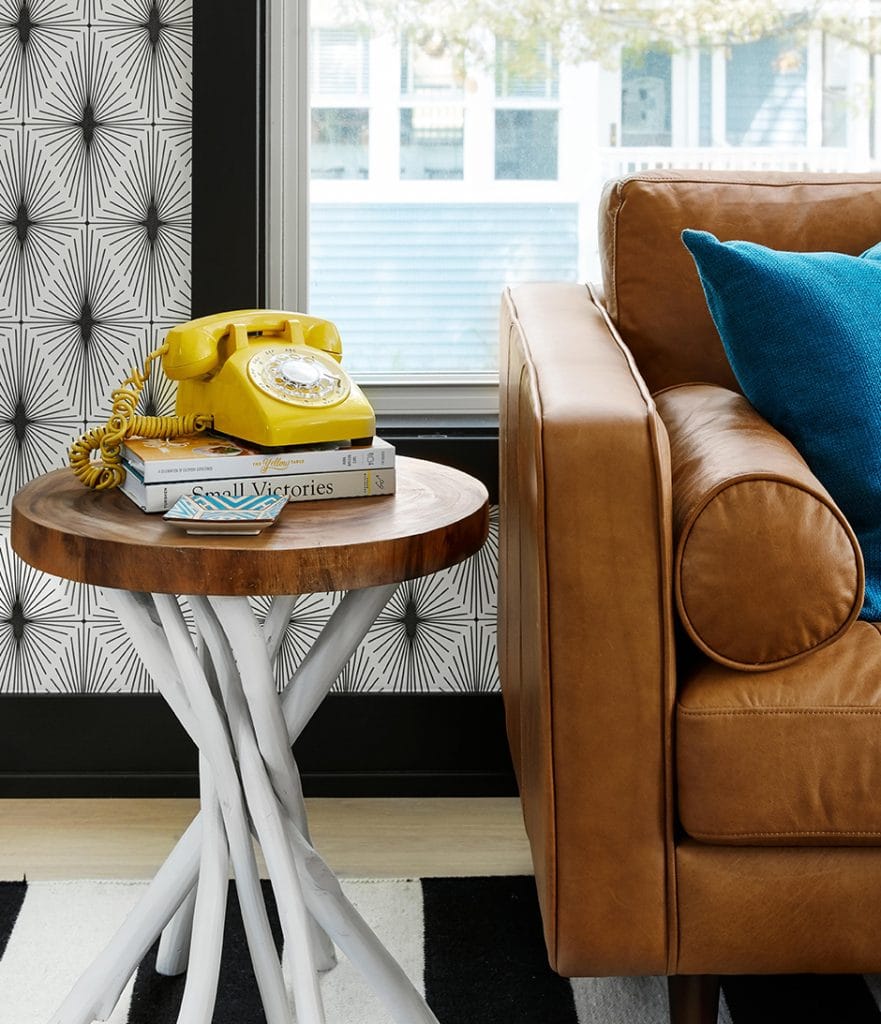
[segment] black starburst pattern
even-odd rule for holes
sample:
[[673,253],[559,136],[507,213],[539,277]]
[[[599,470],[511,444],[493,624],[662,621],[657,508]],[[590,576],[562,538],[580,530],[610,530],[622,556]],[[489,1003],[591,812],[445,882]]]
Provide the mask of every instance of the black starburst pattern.
[[500,689],[497,654],[497,630],[495,621],[475,621],[466,641],[457,648],[451,661],[447,681],[449,689],[458,692],[494,692]]
[[60,385],[73,402],[82,420],[102,419],[109,410],[109,393],[128,372],[134,361],[136,352],[142,351],[146,343],[146,331],[131,304],[131,298],[122,286],[112,261],[94,235],[81,235],[65,255],[51,289],[32,314],[32,321],[39,329],[39,343],[47,361],[53,365]]
[[71,203],[65,199],[45,159],[28,132],[20,132],[8,149],[0,153],[0,305],[0,316],[21,319],[32,307],[42,286],[64,249],[77,230]]
[[126,692],[130,689],[128,678],[119,671],[119,667],[109,661],[100,641],[94,632],[83,625],[66,646],[61,656],[56,663],[46,688],[56,692],[71,693],[103,693]]
[[[8,550],[9,498],[27,479],[63,463],[71,439],[107,417],[109,391],[164,338],[168,326],[188,317],[189,267],[191,12],[189,3],[134,0],[0,0],[0,326],[0,389],[0,690],[77,692],[152,691],[152,684],[127,636],[94,588],[56,580],[24,567]],[[146,414],[171,412],[175,386],[157,372],[145,388],[139,407]]]
[[5,139],[11,137],[18,133],[23,123],[17,115],[13,108],[13,97],[9,92],[0,86],[0,146]]
[[379,667],[383,689],[418,692],[447,688],[446,675],[452,652],[467,634],[472,625],[457,598],[439,574],[403,583],[395,593],[369,633],[367,639],[372,653]]
[[55,87],[41,104],[33,119],[35,129],[50,155],[65,186],[75,198],[86,222],[93,217],[95,207],[110,190],[124,166],[128,163],[137,140],[149,132],[123,85],[118,69],[93,32],[80,40],[59,74]]
[[113,674],[119,683],[110,684],[113,688],[133,693],[149,693],[154,691],[152,680],[145,668],[127,632],[120,623],[115,613],[104,606],[98,608],[87,624],[88,630],[100,643],[106,658],[107,663],[113,667]]
[[0,693],[32,693],[47,689],[54,663],[75,637],[80,624],[66,604],[58,581],[29,567],[11,551],[7,539],[0,541],[0,664],[2,668],[0,679]]
[[350,659],[332,687],[333,692],[358,693],[370,692],[380,690],[381,680],[379,671],[371,659],[366,644],[362,643]]
[[489,534],[487,540],[474,556],[448,570],[449,581],[475,618],[495,618],[497,609],[499,519],[499,506],[491,506],[489,520]]
[[178,321],[188,319],[190,240],[190,188],[189,171],[167,138],[157,131],[139,140],[136,152],[125,173],[97,216],[95,231],[105,240],[130,284],[130,290],[151,320],[166,318]]
[[[289,680],[327,622],[337,601],[337,594],[308,594],[298,597],[287,625],[275,665],[275,677],[277,686],[280,690]],[[263,622],[269,609],[271,598],[262,597],[251,600],[258,621]]]
[[190,109],[191,95],[192,4],[189,0],[109,0],[99,17],[98,29],[112,44],[145,116],[155,123],[173,114],[186,115]]
[[37,100],[45,91],[47,84],[77,39],[83,36],[84,30],[78,13],[60,0],[0,0],[0,95],[6,96],[17,118],[23,120],[29,117]]
[[0,501],[7,506],[15,492],[28,481],[51,469],[65,465],[67,449],[77,433],[70,402],[51,375],[37,348],[24,337],[25,331],[18,330],[0,335]]
[[84,622],[93,613],[100,603],[97,587],[67,580],[63,580],[62,584],[65,600],[79,619]]

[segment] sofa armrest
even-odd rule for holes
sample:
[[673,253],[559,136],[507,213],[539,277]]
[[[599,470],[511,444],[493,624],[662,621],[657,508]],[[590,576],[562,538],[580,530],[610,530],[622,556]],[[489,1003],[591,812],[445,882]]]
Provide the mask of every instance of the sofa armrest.
[[509,736],[532,851],[550,961],[555,970],[567,976],[666,973],[671,940],[672,860],[671,726],[674,697],[672,626],[670,464],[666,433],[633,359],[590,290],[577,284],[521,285],[503,296],[501,324],[501,500],[499,654]]

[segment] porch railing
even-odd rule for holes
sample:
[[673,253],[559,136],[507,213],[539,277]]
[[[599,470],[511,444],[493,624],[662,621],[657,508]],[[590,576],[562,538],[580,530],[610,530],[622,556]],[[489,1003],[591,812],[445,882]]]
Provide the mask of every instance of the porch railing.
[[845,172],[881,166],[878,161],[871,161],[847,149],[830,147],[781,149],[761,147],[711,147],[619,147],[602,149],[600,156],[601,173],[604,180],[651,169],[686,168],[690,169],[751,171],[776,170],[796,172],[818,171],[829,172]]

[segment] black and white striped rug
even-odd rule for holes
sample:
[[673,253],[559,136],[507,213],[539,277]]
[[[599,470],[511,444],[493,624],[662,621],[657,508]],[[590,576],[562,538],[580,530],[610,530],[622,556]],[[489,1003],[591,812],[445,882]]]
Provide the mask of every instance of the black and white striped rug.
[[[344,881],[345,891],[426,995],[441,1024],[664,1024],[667,1018],[665,981],[661,978],[560,979],[547,966],[532,878],[479,877],[445,879]],[[79,974],[108,940],[144,889],[144,882],[0,882],[0,1024],[45,1024]],[[880,1020],[881,977],[802,976],[798,977],[732,978],[723,983],[722,1024],[784,1024],[807,1021],[853,1024]],[[248,960],[242,928],[233,893],[228,914],[222,977],[214,1024],[263,1024],[263,1016]],[[152,970],[155,949],[145,960],[110,1020],[114,1024],[174,1024],[184,980],[160,977]],[[324,976],[323,988],[328,1024],[391,1024],[373,994],[342,957],[339,966]]]

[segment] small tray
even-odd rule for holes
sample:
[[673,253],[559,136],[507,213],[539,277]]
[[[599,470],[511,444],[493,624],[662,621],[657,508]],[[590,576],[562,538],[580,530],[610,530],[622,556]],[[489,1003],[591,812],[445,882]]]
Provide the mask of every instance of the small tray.
[[215,495],[182,496],[162,518],[170,524],[184,528],[189,535],[256,535],[275,522],[287,503],[287,498],[268,495],[237,498]]

